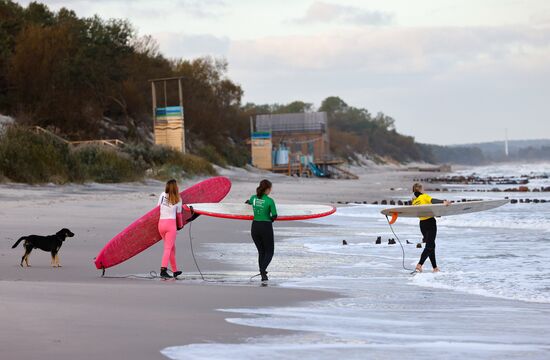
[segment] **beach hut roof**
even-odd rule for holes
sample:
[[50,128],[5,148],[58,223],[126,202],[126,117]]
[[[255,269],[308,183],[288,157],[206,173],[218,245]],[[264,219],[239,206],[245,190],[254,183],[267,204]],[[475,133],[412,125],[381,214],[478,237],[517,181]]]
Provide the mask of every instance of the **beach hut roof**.
[[286,132],[301,131],[318,131],[325,132],[327,125],[327,116],[326,112],[312,112],[308,113],[273,114],[256,115],[256,131]]

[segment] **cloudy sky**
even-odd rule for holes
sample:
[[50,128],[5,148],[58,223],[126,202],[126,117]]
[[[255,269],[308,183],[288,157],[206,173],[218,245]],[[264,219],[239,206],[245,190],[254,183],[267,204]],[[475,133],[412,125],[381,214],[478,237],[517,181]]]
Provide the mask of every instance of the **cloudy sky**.
[[423,142],[449,144],[502,140],[506,129],[511,139],[550,138],[550,0],[323,0],[133,0],[46,0],[47,4],[55,10],[63,6],[73,9],[81,16],[99,15],[103,17],[128,18],[142,34],[151,34],[159,41],[162,52],[167,56],[189,58],[207,55],[228,58],[229,76],[244,87],[246,101],[261,103],[284,103],[298,99],[318,105],[326,96],[337,95],[353,106],[364,107],[373,113],[381,111],[395,118],[398,131],[410,135]]

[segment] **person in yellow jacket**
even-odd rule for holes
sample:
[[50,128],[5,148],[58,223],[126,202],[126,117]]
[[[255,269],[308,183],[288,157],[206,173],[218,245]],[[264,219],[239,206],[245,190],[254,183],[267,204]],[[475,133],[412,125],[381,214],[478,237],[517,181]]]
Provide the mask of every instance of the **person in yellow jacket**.
[[[429,258],[434,272],[438,272],[440,270],[437,266],[435,252],[435,241],[437,233],[437,225],[434,217],[420,217],[420,229],[423,236],[423,240],[425,241],[425,247],[422,253],[419,261],[416,267],[416,272],[422,272],[422,267],[426,259]],[[449,205],[451,203],[446,200],[441,200],[433,198],[428,195],[423,193],[423,186],[419,183],[415,183],[412,189],[414,196],[412,201],[412,205],[441,204]]]

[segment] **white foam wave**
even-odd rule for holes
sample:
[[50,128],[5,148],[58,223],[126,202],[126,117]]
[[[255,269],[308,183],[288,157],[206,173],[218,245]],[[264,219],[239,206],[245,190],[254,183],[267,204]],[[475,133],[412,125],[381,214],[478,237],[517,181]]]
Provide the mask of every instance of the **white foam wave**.
[[[493,211],[438,219],[437,256],[443,271],[437,274],[425,273],[410,277],[408,272],[401,270],[401,248],[397,245],[387,245],[387,237],[394,237],[379,210],[385,206],[355,205],[340,208],[333,216],[312,221],[326,226],[308,227],[276,227],[276,236],[294,236],[276,245],[276,255],[269,271],[281,286],[332,290],[346,295],[346,297],[292,307],[253,309],[232,309],[232,313],[245,314],[226,319],[231,323],[250,326],[304,331],[293,337],[259,339],[243,344],[208,344],[166,348],[162,354],[172,359],[267,359],[400,358],[423,359],[433,355],[434,350],[443,357],[481,359],[546,358],[550,350],[550,343],[546,335],[550,329],[547,321],[550,301],[550,255],[548,251],[550,204],[524,205],[508,205]],[[250,245],[233,244],[211,245],[224,253],[224,258],[254,269],[255,251]],[[401,218],[394,227],[403,242],[407,239],[417,242],[420,238],[417,219]],[[405,244],[406,264],[414,266],[422,250]],[[374,245],[376,235],[382,235],[383,245]],[[349,241],[347,246],[342,246],[342,239]]]
[[367,354],[372,358],[392,358],[387,353],[414,353],[418,359],[427,356],[433,356],[434,352],[441,354],[446,351],[452,351],[456,355],[465,356],[469,359],[481,359],[489,357],[522,357],[531,355],[535,352],[549,351],[549,347],[542,344],[509,344],[472,341],[422,341],[398,343],[340,343],[330,339],[325,343],[309,343],[295,339],[289,339],[294,342],[280,342],[276,343],[262,342],[239,344],[195,344],[165,348],[160,352],[171,360],[215,360],[238,359],[246,360],[281,359],[295,359],[310,360],[343,358],[350,359],[365,359]]
[[493,297],[504,299],[538,303],[550,303],[550,292],[544,291],[536,287],[523,284],[524,285],[517,284],[516,291],[511,291],[510,287],[510,283],[504,283],[497,280],[499,280],[488,275],[483,277],[479,273],[473,272],[471,273],[463,272],[446,273],[431,274],[433,273],[418,274],[410,280],[413,284],[428,288],[453,290],[480,296]]
[[438,223],[439,226],[466,227],[464,228],[483,228],[506,229],[512,229],[535,230],[550,232],[550,223],[547,218],[543,218],[536,214],[533,214],[533,217],[523,217],[519,218],[509,217],[493,218],[491,219],[475,218],[470,217],[465,219],[458,217],[441,219]]

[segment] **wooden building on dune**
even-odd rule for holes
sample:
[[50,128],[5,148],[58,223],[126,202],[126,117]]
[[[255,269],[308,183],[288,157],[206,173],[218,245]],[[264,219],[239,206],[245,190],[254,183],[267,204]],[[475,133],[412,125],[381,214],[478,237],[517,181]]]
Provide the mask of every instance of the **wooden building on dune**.
[[165,107],[158,107],[155,109],[154,126],[154,138],[156,144],[170,147],[174,149],[185,153],[185,147],[183,107],[181,106],[169,106]]
[[327,113],[323,112],[308,113],[274,114],[257,115],[251,126],[251,141],[252,165],[259,168],[289,175],[349,178],[356,178],[356,176],[341,168],[344,160],[333,157],[330,152],[330,143]]
[[[152,99],[152,103],[154,139],[155,144],[169,147],[183,153],[186,153],[185,134],[184,109],[183,104],[182,77],[172,77],[170,78],[165,78],[148,80],[151,82]],[[172,89],[167,88],[170,83]],[[158,106],[160,102],[164,106]]]

